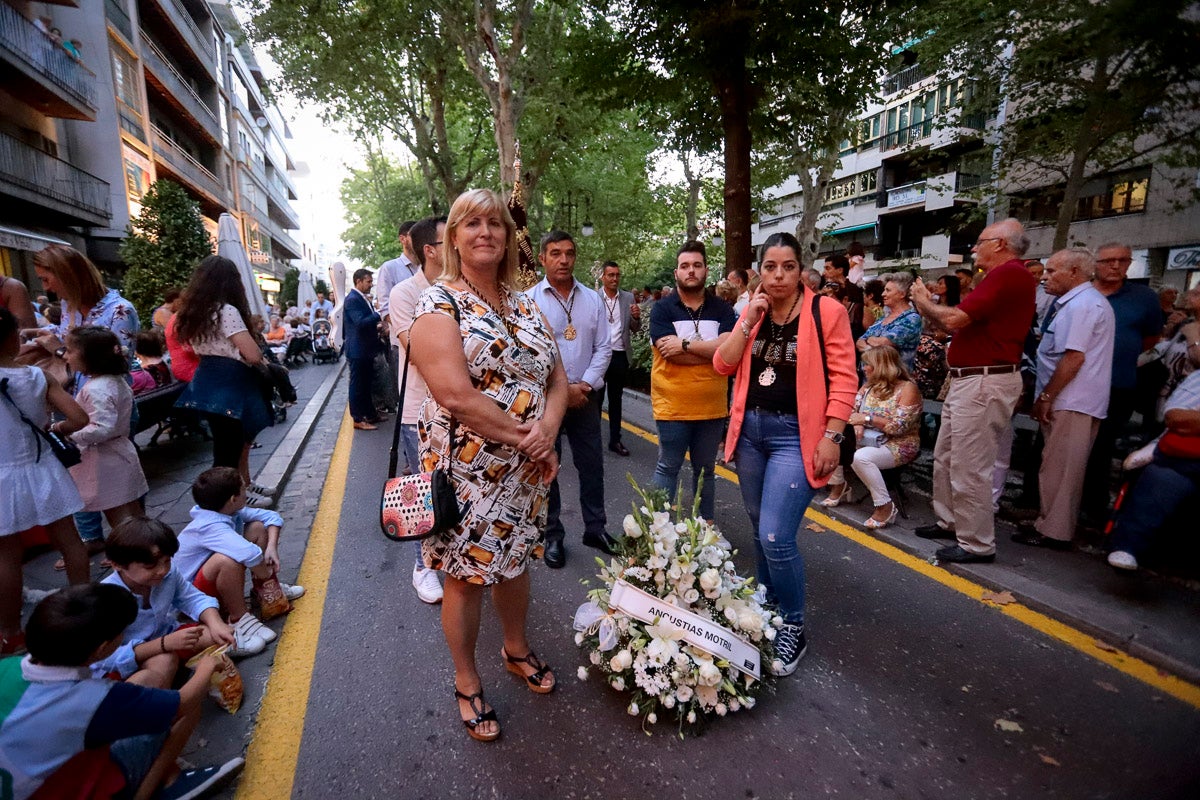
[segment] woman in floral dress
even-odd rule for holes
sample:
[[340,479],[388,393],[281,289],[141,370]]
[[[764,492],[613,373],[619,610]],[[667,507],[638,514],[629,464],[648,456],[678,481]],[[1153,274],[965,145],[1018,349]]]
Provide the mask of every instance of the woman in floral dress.
[[503,629],[502,659],[507,669],[521,676],[531,691],[548,694],[555,686],[554,673],[534,654],[525,635],[530,586],[527,564],[543,537],[548,486],[559,469],[554,443],[566,406],[566,378],[551,331],[534,302],[514,288],[518,267],[515,223],[498,193],[475,189],[456,199],[445,227],[442,278],[419,299],[410,331],[412,362],[427,382],[430,392],[417,427],[424,470],[451,465],[457,499],[466,512],[460,526],[424,541],[424,564],[445,573],[442,623],[455,668],[455,692],[462,720],[472,738],[490,742],[500,735],[498,719],[485,700],[474,656],[484,591],[489,586]]

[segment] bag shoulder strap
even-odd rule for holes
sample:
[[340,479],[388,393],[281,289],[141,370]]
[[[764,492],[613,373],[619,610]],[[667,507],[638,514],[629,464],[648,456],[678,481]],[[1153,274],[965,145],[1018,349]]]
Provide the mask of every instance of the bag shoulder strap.
[[36,460],[40,460],[42,444],[43,440],[46,439],[46,433],[24,414],[20,407],[11,397],[8,390],[9,382],[9,378],[0,379],[0,393],[16,411],[22,422],[28,426],[34,433],[37,446],[37,455]]
[[[410,347],[405,349],[397,411],[389,459],[388,479],[395,478],[397,473],[399,450],[402,428],[401,421],[403,417],[404,402],[407,386],[407,376],[410,356],[411,342],[410,337]],[[452,415],[450,422],[447,457],[453,451],[455,439],[455,432],[457,421]],[[461,323],[458,305],[453,296],[447,292],[452,304],[454,321]],[[452,459],[446,458],[450,462],[450,469],[452,475]]]
[[812,305],[811,310],[816,330],[817,340],[822,362],[823,374],[825,386],[826,402],[828,402],[828,397],[830,390],[830,379],[828,371],[828,365],[820,308],[820,295],[813,291]]

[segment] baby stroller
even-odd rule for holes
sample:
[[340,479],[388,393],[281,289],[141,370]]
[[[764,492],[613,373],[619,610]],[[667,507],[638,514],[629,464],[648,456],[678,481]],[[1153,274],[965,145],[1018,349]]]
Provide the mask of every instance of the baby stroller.
[[339,353],[332,340],[332,330],[331,323],[325,319],[317,319],[312,326],[312,350],[314,363],[321,364],[338,361]]

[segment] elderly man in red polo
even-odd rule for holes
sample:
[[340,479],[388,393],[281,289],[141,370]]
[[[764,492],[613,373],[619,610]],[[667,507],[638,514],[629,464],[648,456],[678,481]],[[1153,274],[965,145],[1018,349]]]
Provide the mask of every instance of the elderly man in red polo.
[[995,534],[991,495],[991,477],[1001,435],[1005,436],[1023,385],[1018,369],[1023,345],[1035,312],[1036,283],[1021,261],[1029,242],[1019,221],[1007,218],[984,228],[973,248],[976,268],[985,274],[957,307],[936,305],[928,288],[918,278],[910,294],[920,313],[954,334],[947,355],[950,385],[943,407],[942,422],[936,447],[933,481],[933,506],[938,522],[916,529],[919,537],[957,539],[957,544],[937,550],[938,560],[961,563],[990,562],[995,559]]

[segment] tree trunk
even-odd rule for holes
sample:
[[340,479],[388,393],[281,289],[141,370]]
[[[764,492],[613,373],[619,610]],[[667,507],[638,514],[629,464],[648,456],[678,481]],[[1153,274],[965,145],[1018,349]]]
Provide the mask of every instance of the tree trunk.
[[796,172],[801,187],[803,208],[795,229],[795,234],[801,246],[800,261],[803,267],[811,266],[815,261],[819,252],[822,236],[816,231],[823,202],[824,190],[835,171],[840,160],[836,149],[827,150],[816,165],[804,165],[799,167]]
[[1078,200],[1087,176],[1086,171],[1087,163],[1098,142],[1096,130],[1101,123],[1104,99],[1109,88],[1109,67],[1106,54],[1101,54],[1095,60],[1087,96],[1089,102],[1083,113],[1062,198],[1057,217],[1053,247],[1055,252],[1068,246],[1069,229],[1074,217]]
[[686,150],[681,153],[682,168],[687,186],[687,198],[685,207],[686,229],[686,240],[697,240],[699,235],[698,222],[698,209],[702,180],[696,176],[692,169],[689,154]]
[[751,135],[749,121],[751,102],[744,58],[732,54],[728,61],[729,69],[715,78],[715,86],[720,104],[724,139],[724,158],[725,172],[724,199],[726,272],[736,268],[749,269],[753,263],[750,243],[751,225],[750,191],[751,185]]

